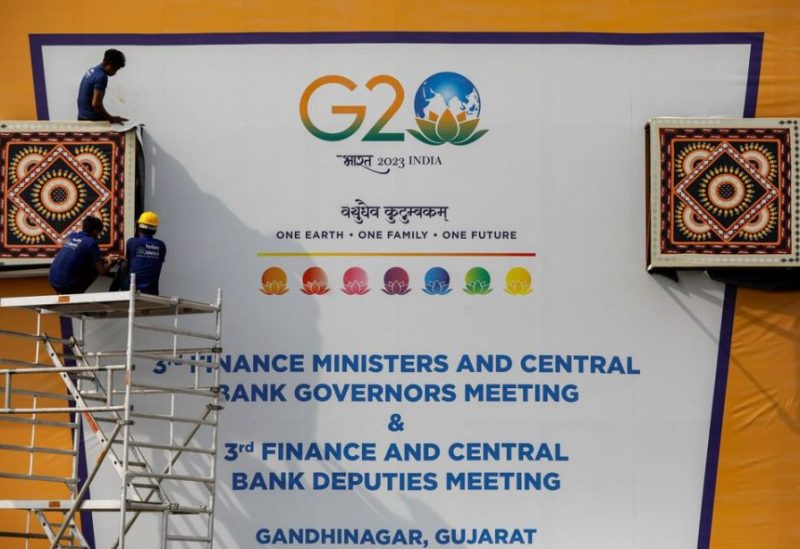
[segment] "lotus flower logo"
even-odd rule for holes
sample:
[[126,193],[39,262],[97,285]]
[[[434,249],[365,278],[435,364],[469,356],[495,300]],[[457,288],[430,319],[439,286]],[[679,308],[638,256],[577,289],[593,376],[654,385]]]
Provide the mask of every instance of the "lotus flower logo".
[[410,292],[409,283],[409,275],[405,270],[399,267],[393,267],[386,271],[384,278],[384,285],[383,292],[389,295],[404,295]]
[[533,291],[532,287],[532,281],[530,273],[524,268],[520,267],[511,268],[506,275],[506,286],[505,290],[508,294],[515,295],[528,295]]
[[454,145],[465,145],[476,141],[489,130],[475,131],[480,120],[480,97],[477,89],[472,82],[460,74],[451,72],[441,72],[431,76],[422,83],[416,93],[414,104],[416,119],[419,130],[408,129],[410,134],[424,143],[431,145],[450,143]]
[[351,267],[343,274],[343,285],[342,292],[348,295],[363,295],[369,292],[367,273],[361,267]]
[[311,267],[304,272],[302,280],[302,286],[301,291],[307,295],[322,295],[328,293],[329,291],[327,276],[324,270],[318,267]]
[[465,277],[465,286],[464,291],[470,295],[485,295],[491,292],[491,278],[487,270],[481,267],[474,267],[468,271]]
[[453,290],[449,287],[450,279],[448,272],[444,269],[440,267],[433,267],[426,272],[425,279],[425,287],[422,291],[429,295],[446,295]]
[[287,283],[287,278],[285,273],[281,268],[275,267],[270,267],[264,271],[261,278],[262,286],[259,290],[266,295],[282,295],[288,292]]

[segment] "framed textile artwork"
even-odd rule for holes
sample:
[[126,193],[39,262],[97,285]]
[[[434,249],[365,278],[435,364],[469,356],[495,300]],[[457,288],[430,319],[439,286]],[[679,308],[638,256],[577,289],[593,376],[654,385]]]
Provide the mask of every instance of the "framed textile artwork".
[[800,210],[798,170],[798,119],[723,119],[653,118],[647,126],[648,270],[686,268],[747,268],[800,267]]
[[0,122],[0,185],[2,192],[0,239],[0,268],[40,267],[49,265],[67,235],[80,229],[83,221],[88,215],[103,219],[104,230],[100,237],[100,248],[103,253],[124,253],[125,240],[133,234],[135,199],[136,130],[117,131],[107,124],[76,122]]

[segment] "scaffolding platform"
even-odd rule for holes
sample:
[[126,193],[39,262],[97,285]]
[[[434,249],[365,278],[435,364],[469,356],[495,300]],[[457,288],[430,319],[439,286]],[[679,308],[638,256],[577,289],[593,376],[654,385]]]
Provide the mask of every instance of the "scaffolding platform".
[[[0,330],[0,339],[16,339],[26,350],[24,356],[0,357],[0,429],[16,429],[13,444],[4,438],[0,450],[20,456],[18,460],[0,460],[0,477],[16,483],[14,495],[25,494],[16,500],[0,492],[0,510],[26,513],[23,531],[0,531],[0,538],[23,540],[26,549],[45,542],[52,548],[95,549],[81,529],[79,517],[100,512],[95,520],[118,520],[118,535],[109,544],[97,545],[114,549],[134,546],[136,522],[141,513],[154,513],[160,517],[159,546],[165,549],[171,545],[213,547],[218,415],[220,411],[220,369],[222,306],[221,291],[213,303],[129,291],[86,294],[0,298],[0,309],[28,310],[32,319],[30,329]],[[110,500],[106,493],[93,500],[90,490],[100,471],[117,480],[119,497]],[[43,319],[50,314],[70,319],[75,332],[53,336],[42,331]],[[96,460],[81,474],[84,435],[97,447]],[[43,483],[59,485],[64,497],[37,499],[37,492]],[[68,466],[41,469],[56,459],[67,460]],[[71,444],[48,445],[54,438]],[[98,491],[108,491],[106,479]]]
[[[65,295],[52,295],[25,297],[0,298],[0,307],[7,307],[25,309],[35,312],[80,318],[125,318],[129,316],[131,302],[129,292],[100,292],[100,293]],[[176,314],[183,315],[187,314],[212,313],[218,309],[217,305],[188,300],[181,298],[137,293],[133,302],[135,316],[170,316]]]

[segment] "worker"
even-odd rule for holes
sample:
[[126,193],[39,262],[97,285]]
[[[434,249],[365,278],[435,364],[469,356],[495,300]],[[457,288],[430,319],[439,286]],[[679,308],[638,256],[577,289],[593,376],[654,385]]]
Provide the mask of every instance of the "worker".
[[159,281],[162,267],[166,254],[166,246],[164,242],[154,237],[159,225],[159,217],[155,212],[145,211],[139,217],[137,223],[137,236],[129,239],[126,244],[126,252],[125,257],[127,265],[122,268],[123,272],[121,278],[120,289],[126,291],[130,289],[130,275],[136,275],[136,289],[144,293],[159,295]]
[[113,124],[121,124],[129,120],[125,118],[109,114],[105,108],[103,100],[107,86],[109,76],[113,76],[125,66],[125,56],[120,50],[110,49],[105,52],[103,60],[100,64],[90,68],[83,76],[80,83],[77,100],[78,112],[78,120],[97,121],[105,120]]
[[114,253],[103,259],[98,244],[98,239],[104,228],[102,220],[93,216],[87,216],[82,223],[82,231],[72,233],[67,237],[52,263],[49,272],[49,281],[54,290],[59,294],[80,294],[85,292],[98,276],[106,274],[109,270],[118,260],[118,256]]

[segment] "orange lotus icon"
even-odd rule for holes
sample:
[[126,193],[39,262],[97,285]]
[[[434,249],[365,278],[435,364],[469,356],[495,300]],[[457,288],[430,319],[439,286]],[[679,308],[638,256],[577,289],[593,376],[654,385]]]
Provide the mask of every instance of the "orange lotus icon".
[[270,267],[263,272],[261,279],[262,286],[259,290],[266,295],[282,295],[288,292],[287,283],[287,277],[285,272],[279,267]]

